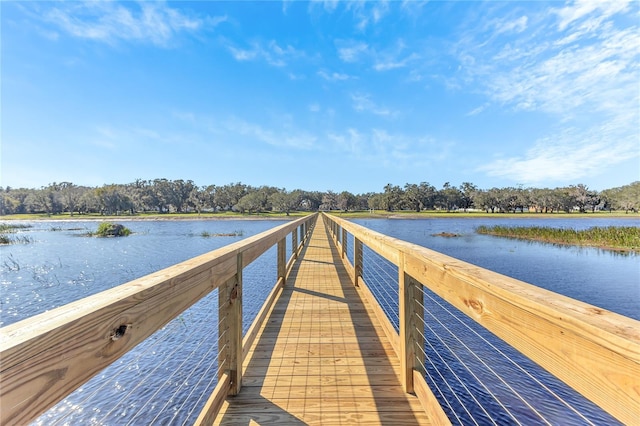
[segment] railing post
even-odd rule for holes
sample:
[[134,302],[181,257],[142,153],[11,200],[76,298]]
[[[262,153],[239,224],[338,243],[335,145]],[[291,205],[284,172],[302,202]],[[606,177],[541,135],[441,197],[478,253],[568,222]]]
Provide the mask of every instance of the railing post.
[[242,384],[242,253],[237,253],[237,271],[235,275],[218,289],[219,305],[219,318],[218,365],[225,368],[219,368],[219,379],[224,371],[229,372],[230,382],[229,395],[237,395],[241,388]]
[[286,237],[277,242],[277,277],[278,281],[281,277],[283,280],[283,285],[286,280],[286,268],[287,264],[286,259]]
[[296,228],[291,234],[292,255],[293,259],[297,259],[298,251],[298,229]]
[[342,239],[341,254],[341,258],[343,258],[344,260],[347,250],[347,231],[343,226],[342,229]]
[[353,280],[354,286],[358,287],[358,280],[363,274],[363,244],[359,239],[354,236],[354,275]]
[[414,391],[413,376],[413,371],[415,356],[412,325],[413,307],[412,293],[410,289],[411,283],[411,279],[405,272],[405,254],[400,251],[398,268],[399,274],[398,278],[399,284],[399,332],[401,375],[401,383],[405,392],[410,393]]
[[411,334],[413,342],[413,368],[419,371],[424,375],[426,373],[425,366],[425,344],[424,331],[425,327],[424,314],[424,289],[422,288],[422,284],[412,278],[408,277],[410,280],[410,293],[412,302],[411,327]]

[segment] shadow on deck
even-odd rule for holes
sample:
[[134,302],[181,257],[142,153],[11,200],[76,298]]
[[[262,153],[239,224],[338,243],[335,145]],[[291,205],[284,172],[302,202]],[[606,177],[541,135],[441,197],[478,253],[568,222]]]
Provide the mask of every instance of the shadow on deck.
[[397,355],[367,303],[352,284],[346,271],[322,221],[318,221],[309,244],[303,251],[248,356],[244,365],[243,385],[239,395],[227,398],[214,424],[248,425],[253,424],[343,424],[392,425],[431,424],[417,397],[403,392],[399,375],[400,365]]

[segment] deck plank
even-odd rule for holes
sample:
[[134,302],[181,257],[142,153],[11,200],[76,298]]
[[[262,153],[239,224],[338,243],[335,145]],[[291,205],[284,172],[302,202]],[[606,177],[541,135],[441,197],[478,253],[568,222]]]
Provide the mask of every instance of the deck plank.
[[322,221],[317,221],[310,242],[295,265],[282,293],[270,313],[246,359],[243,385],[239,395],[227,398],[214,424],[273,424],[284,425],[293,424],[330,425],[353,424],[382,425],[424,425],[431,424],[418,399],[402,390],[400,382],[400,364],[393,348],[367,302],[352,285],[347,272],[339,261],[339,254],[330,242],[326,229]]

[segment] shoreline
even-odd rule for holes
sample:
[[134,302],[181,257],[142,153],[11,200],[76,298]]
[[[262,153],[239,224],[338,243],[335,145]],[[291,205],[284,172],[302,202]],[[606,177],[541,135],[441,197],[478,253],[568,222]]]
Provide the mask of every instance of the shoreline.
[[[192,221],[246,220],[253,221],[260,220],[291,221],[315,212],[292,212],[289,216],[278,213],[254,214],[227,213],[215,214],[177,213],[108,216],[88,215],[74,215],[64,214],[47,216],[35,214],[24,214],[0,216],[0,222],[29,221],[47,221],[54,222],[111,221]],[[545,220],[562,219],[589,219],[596,218],[619,219],[640,219],[640,214],[636,213],[610,212],[586,213],[497,213],[475,212],[448,212],[428,211],[419,213],[413,212],[343,212],[333,211],[328,213],[344,219],[366,219],[409,220],[450,218],[469,219],[541,219]]]

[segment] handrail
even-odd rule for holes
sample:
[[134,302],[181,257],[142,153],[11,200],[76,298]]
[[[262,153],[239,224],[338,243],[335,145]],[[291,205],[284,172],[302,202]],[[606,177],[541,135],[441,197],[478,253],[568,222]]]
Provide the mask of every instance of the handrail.
[[[414,244],[386,236],[341,218],[323,213],[322,215],[342,253],[355,285],[366,285],[363,280],[362,245],[365,245],[398,267],[400,294],[399,307],[400,333],[396,335],[397,349],[403,368],[403,383],[407,391],[413,391],[421,375],[416,373],[416,355],[410,352],[420,338],[410,324],[417,317],[422,319],[423,311],[410,295],[410,288],[415,285],[426,287],[547,370],[623,423],[634,424],[640,417],[640,322],[470,264]],[[347,231],[354,236],[355,264],[351,264],[346,257]]]
[[23,424],[34,419],[123,355],[214,289],[219,288],[219,312],[228,311],[221,318],[227,318],[218,326],[228,328],[226,336],[233,336],[229,351],[218,355],[226,358],[226,370],[220,372],[219,388],[226,383],[234,394],[241,387],[242,341],[242,270],[274,245],[278,246],[278,283],[284,283],[290,264],[285,260],[286,237],[291,233],[293,259],[307,241],[318,214],[312,214],[119,286],[10,325],[0,329],[0,424]]

